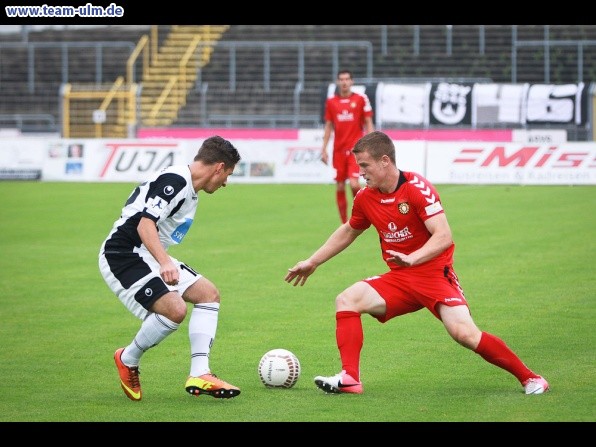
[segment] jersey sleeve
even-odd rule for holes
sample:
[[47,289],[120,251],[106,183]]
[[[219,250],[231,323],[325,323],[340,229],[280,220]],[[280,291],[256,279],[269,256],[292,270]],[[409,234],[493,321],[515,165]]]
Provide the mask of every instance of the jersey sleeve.
[[329,121],[333,122],[333,118],[332,103],[331,98],[327,98],[325,102],[325,106],[324,117],[325,121]]
[[410,180],[409,183],[412,199],[415,204],[420,218],[424,221],[438,214],[444,213],[439,194],[433,185],[427,180],[421,176],[414,174]]
[[368,97],[364,92],[362,95],[364,104],[363,105],[363,117],[372,117],[373,115],[373,109],[370,101]]
[[365,196],[365,189],[363,188],[358,191],[358,192],[354,198],[351,216],[349,220],[349,223],[352,228],[359,230],[365,230],[371,226],[371,222],[366,216],[364,210],[363,205],[367,200]]
[[142,215],[156,222],[160,219],[168,216],[174,208],[178,206],[178,202],[184,195],[179,194],[186,186],[186,180],[178,174],[170,173],[164,173],[156,178],[149,186]]

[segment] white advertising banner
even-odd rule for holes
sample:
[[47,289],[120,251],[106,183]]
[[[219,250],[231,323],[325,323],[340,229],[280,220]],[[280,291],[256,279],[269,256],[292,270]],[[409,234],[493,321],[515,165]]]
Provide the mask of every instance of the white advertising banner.
[[[127,140],[89,139],[87,140],[56,140],[47,144],[47,157],[43,166],[43,180],[60,181],[84,181],[139,182],[147,178],[150,174],[170,165],[189,163],[193,160],[203,139],[182,140],[176,139],[155,139]],[[320,131],[304,131],[294,140],[254,140],[230,139],[242,157],[229,181],[231,183],[333,183],[335,172],[330,165],[322,163],[320,155],[322,140]],[[402,164],[412,166],[411,170],[422,170],[424,166],[424,142],[402,142],[398,150],[398,156]],[[329,142],[328,151],[332,146],[332,141]]]
[[[233,142],[242,155],[242,159],[234,173],[230,178],[230,182],[247,183],[332,183],[336,172],[329,165],[323,164],[320,158],[321,144],[308,144],[307,142],[261,141],[248,140]],[[424,142],[409,142],[401,142],[397,151],[397,158],[404,169],[420,172],[424,169]]]
[[[579,143],[569,142],[542,144],[483,141],[442,142],[395,139],[397,165],[401,169],[420,173],[435,183],[480,184],[577,184],[596,185],[596,143]],[[173,164],[191,163],[204,139],[102,139],[16,138],[12,139],[0,139],[0,174],[2,179],[39,180],[49,181],[140,182],[153,173]],[[240,152],[242,158],[230,179],[229,183],[333,183],[334,172],[331,166],[322,163],[320,158],[321,131],[298,132],[296,138],[276,139],[230,139]]]
[[596,143],[568,143],[557,145],[528,145],[511,143],[505,144],[486,142],[431,143],[427,144],[427,164],[426,177],[433,183],[479,184],[511,184],[546,185],[562,184],[566,185],[585,184],[596,184]]
[[170,139],[161,141],[151,140],[126,140],[94,139],[72,140],[56,140],[48,144],[48,156],[43,168],[43,180],[62,181],[107,181],[140,182],[152,173],[174,164],[188,163],[187,148],[188,142]]
[[521,124],[525,122],[526,101],[529,84],[475,84],[472,97],[472,126],[491,126],[495,123],[502,123]]
[[12,180],[16,179],[25,180],[39,180],[41,177],[42,167],[46,158],[46,150],[47,144],[45,139],[29,138],[26,139],[17,137],[15,138],[0,138],[0,180]]
[[376,97],[376,108],[374,117],[377,128],[382,128],[383,125],[390,124],[402,124],[415,125],[427,127],[429,123],[429,95],[431,83],[409,84],[393,84],[381,82],[377,84]]

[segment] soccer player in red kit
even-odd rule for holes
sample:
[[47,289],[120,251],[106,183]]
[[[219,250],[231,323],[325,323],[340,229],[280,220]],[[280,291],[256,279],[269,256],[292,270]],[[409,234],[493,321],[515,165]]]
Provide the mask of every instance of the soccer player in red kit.
[[383,323],[395,317],[427,308],[445,327],[448,333],[456,342],[478,354],[485,360],[511,373],[522,385],[526,394],[541,394],[549,390],[549,385],[545,379],[528,368],[500,338],[479,329],[472,319],[468,305],[453,266],[454,244],[451,231],[438,193],[434,186],[419,174],[399,170],[396,165],[394,143],[385,133],[375,131],[362,137],[356,144],[353,151],[366,185],[355,197],[350,220],[334,231],[324,244],[309,257],[288,270],[284,281],[302,286],[317,267],[345,249],[371,225],[378,233],[383,258],[390,270],[385,273],[367,278],[352,284],[336,297],[336,339],[342,365],[341,372],[331,377],[317,376],[314,380],[317,387],[328,393],[363,393],[363,386],[360,380],[360,356],[363,345],[363,328],[360,314],[367,313]]
[[349,181],[353,198],[360,188],[359,177],[359,169],[351,151],[358,139],[366,133],[372,132],[374,128],[372,119],[373,113],[370,102],[366,94],[359,94],[352,91],[353,82],[352,73],[346,69],[338,72],[337,79],[338,93],[325,101],[325,124],[321,160],[328,165],[328,159],[327,146],[333,130],[334,136],[332,165],[335,170],[336,194],[336,202],[342,223],[346,223],[348,206],[345,188],[346,181]]

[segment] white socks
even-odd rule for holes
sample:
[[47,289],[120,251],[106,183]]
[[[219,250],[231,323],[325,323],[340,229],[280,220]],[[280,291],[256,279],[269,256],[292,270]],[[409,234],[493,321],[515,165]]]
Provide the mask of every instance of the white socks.
[[126,347],[122,355],[122,362],[128,366],[138,366],[140,359],[144,352],[158,344],[169,335],[178,329],[179,324],[173,322],[162,315],[154,313],[150,313],[143,322],[141,327],[131,344]]
[[189,322],[189,332],[191,355],[191,360],[190,375],[196,377],[210,372],[209,363],[209,355],[215,336],[217,328],[220,303],[214,302],[210,303],[203,303],[195,304],[192,311]]

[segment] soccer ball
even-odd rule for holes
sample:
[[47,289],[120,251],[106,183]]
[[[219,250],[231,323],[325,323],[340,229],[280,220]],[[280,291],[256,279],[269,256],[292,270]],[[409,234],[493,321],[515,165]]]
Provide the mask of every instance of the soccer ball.
[[300,362],[296,356],[291,352],[285,349],[274,349],[265,353],[260,360],[258,367],[258,373],[261,381],[266,387],[277,388],[290,388],[294,386],[298,380],[301,370]]

